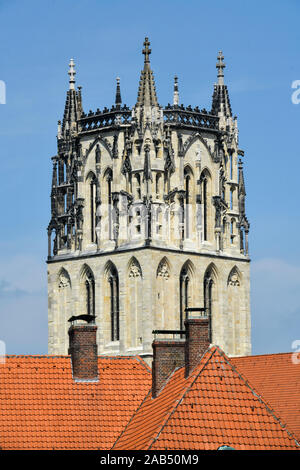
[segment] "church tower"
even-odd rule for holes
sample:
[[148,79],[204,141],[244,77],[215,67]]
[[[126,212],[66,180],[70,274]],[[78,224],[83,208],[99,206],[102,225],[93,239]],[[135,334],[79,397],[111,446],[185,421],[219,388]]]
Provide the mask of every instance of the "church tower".
[[63,119],[58,125],[58,153],[52,158],[53,164],[51,199],[51,217],[48,230],[49,354],[66,354],[68,347],[68,320],[72,315],[88,314],[96,316],[98,350],[100,354],[114,354],[150,356],[154,329],[183,329],[186,307],[206,307],[209,316],[211,342],[220,346],[228,355],[245,355],[251,352],[250,327],[250,291],[248,241],[249,224],[245,212],[245,186],[243,172],[243,151],[239,149],[237,119],[232,114],[228,90],[224,82],[224,59],[221,51],[217,58],[218,81],[214,86],[211,110],[181,105],[177,77],[174,78],[173,104],[162,107],[158,101],[153,73],[150,63],[150,43],[146,37],[143,50],[144,64],[141,73],[136,104],[132,108],[122,105],[120,81],[117,77],[115,103],[112,107],[85,113],[82,106],[81,87],[75,88],[74,60],[69,61],[69,82]]

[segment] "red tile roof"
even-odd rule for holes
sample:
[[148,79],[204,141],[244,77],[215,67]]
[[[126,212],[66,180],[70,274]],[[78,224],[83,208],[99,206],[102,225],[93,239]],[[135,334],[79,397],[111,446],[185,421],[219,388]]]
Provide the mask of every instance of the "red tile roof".
[[231,362],[238,367],[241,372],[245,375],[250,382],[263,396],[275,410],[288,427],[296,436],[300,441],[300,364],[293,363],[293,353],[282,353],[278,354],[272,354],[231,358]]
[[212,347],[205,353],[192,373],[188,378],[184,378],[184,367],[175,371],[157,398],[153,399],[149,393],[116,442],[112,449],[163,449],[177,450],[190,449],[216,449],[222,445],[229,445],[237,449],[298,449],[299,445],[294,438],[278,420],[275,413],[253,389],[218,347]]
[[100,380],[96,383],[78,383],[72,379],[70,356],[8,356],[5,363],[0,365],[0,449],[109,449],[145,396],[151,386],[151,371],[142,359],[135,357],[99,357],[98,363]]

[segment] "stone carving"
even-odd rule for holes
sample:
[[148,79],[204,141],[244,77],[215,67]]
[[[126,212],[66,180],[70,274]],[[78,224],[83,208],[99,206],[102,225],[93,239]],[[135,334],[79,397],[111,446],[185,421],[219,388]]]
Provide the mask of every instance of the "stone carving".
[[63,289],[69,287],[70,287],[70,280],[66,272],[62,271],[59,277],[59,286],[58,284],[59,289]]
[[131,263],[129,270],[129,278],[143,277],[142,276],[141,268],[137,262],[137,261],[133,260]]
[[228,285],[233,286],[240,286],[240,284],[237,272],[235,270],[230,276],[229,278]]
[[183,153],[186,154],[191,145],[198,139],[203,143],[211,157],[212,159],[213,157],[213,156],[211,152],[211,149],[207,142],[207,140],[202,137],[199,132],[195,132],[189,136],[186,140],[183,146]]
[[170,275],[169,274],[168,266],[166,261],[162,260],[159,265],[158,267],[157,276],[160,277],[165,278],[163,279],[168,279]]

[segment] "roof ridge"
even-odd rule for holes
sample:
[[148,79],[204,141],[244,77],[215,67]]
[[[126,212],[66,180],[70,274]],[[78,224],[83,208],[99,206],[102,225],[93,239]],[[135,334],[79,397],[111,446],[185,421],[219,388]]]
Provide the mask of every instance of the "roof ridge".
[[250,358],[261,357],[285,355],[290,355],[294,353],[292,352],[281,352],[277,353],[269,353],[263,354],[249,355],[241,356],[243,355],[235,356],[230,357],[230,359],[237,359]]
[[136,360],[142,364],[146,369],[147,371],[151,372],[152,369],[151,368],[141,356],[137,355],[135,356],[134,356]]
[[135,411],[131,416],[128,422],[121,432],[120,434],[115,441],[112,447],[111,446],[111,450],[114,449],[115,446],[121,437],[125,432],[132,421],[137,414],[139,410],[142,406],[149,396],[149,393],[150,395],[152,389],[150,388],[149,392],[146,395],[138,407]]
[[[165,381],[159,392],[160,394],[162,391],[168,383],[171,378],[175,373],[177,371],[183,368],[185,368],[185,363],[184,365],[176,367],[176,368],[172,370],[165,380]],[[197,356],[199,363],[195,366],[193,370],[195,370],[200,365],[202,357],[203,357],[206,352],[210,349],[214,347],[216,347],[216,345],[211,344],[208,349],[206,349],[204,353],[199,352],[199,353]],[[192,374],[191,375],[192,377]]]
[[45,355],[39,354],[22,354],[16,355],[12,354],[9,354],[5,355],[6,360],[7,359],[20,358],[44,358],[51,359],[64,358],[68,358],[71,356],[69,355],[53,355],[43,354]]
[[295,441],[296,445],[300,447],[300,444],[293,433],[287,429],[287,425],[282,423],[281,418],[277,417],[277,413],[262,396],[256,389],[243,373],[240,372],[238,368],[231,363],[229,358],[221,348],[217,345],[218,351],[227,363],[235,373],[237,373],[240,378],[251,391],[254,396],[264,405],[267,411],[278,423],[287,434]]
[[[202,354],[199,360],[201,361],[204,356],[210,351],[210,355],[204,364],[199,363],[193,370],[190,376],[187,384],[184,388],[183,392],[178,397],[172,409],[171,407],[168,413],[167,413],[162,425],[156,435],[156,437],[152,438],[152,442],[148,450],[150,450],[152,446],[156,441],[166,425],[169,420],[174,413],[177,408],[182,401],[184,397],[188,392],[198,377],[204,369],[215,353],[217,349],[216,345],[210,345],[208,349]],[[200,369],[198,373],[197,372],[195,376],[196,369]]]
[[112,356],[104,355],[98,355],[97,357],[101,359],[135,359],[139,356],[135,355],[110,355]]
[[[6,354],[5,357],[6,359],[23,358],[41,358],[50,359],[65,358],[67,359],[71,357],[70,355],[63,355],[41,354]],[[140,357],[141,356],[135,355],[113,355],[109,356],[105,355],[98,355],[97,357],[101,359],[136,359]],[[144,362],[141,358],[140,362],[146,364],[145,361]]]

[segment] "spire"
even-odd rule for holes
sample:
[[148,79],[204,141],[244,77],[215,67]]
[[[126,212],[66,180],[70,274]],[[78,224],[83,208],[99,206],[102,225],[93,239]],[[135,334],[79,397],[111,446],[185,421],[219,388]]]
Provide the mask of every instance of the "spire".
[[144,55],[144,68],[141,73],[137,100],[136,107],[158,106],[158,103],[156,93],[154,78],[153,73],[150,67],[150,61],[149,57],[151,53],[151,49],[149,48],[150,44],[147,36],[144,42],[144,48],[142,52]]
[[78,91],[75,90],[75,77],[76,73],[74,60],[70,59],[68,75],[69,75],[69,89],[67,92],[63,121],[62,122],[62,134],[68,130],[75,131],[77,122],[82,112],[81,87],[78,87]]
[[70,78],[69,81],[69,89],[71,90],[75,90],[75,78],[76,72],[74,66],[75,68],[75,64],[73,59],[70,59],[69,67],[69,71],[68,73]]
[[173,100],[173,104],[174,106],[178,106],[179,104],[179,100],[178,83],[178,78],[175,74],[174,81],[174,87]]
[[122,102],[121,96],[120,85],[120,79],[118,76],[116,79],[117,84],[116,89],[116,94],[115,103],[117,107],[120,107]]
[[212,114],[218,115],[220,114],[226,117],[231,117],[232,115],[231,106],[227,87],[224,83],[224,73],[225,63],[223,62],[224,58],[222,51],[218,53],[216,67],[218,71],[218,83],[214,87],[213,97],[212,102],[212,111],[211,109]]

